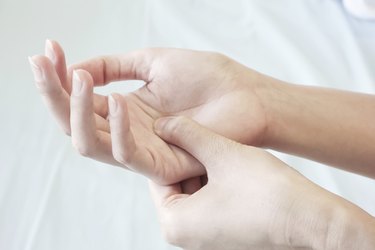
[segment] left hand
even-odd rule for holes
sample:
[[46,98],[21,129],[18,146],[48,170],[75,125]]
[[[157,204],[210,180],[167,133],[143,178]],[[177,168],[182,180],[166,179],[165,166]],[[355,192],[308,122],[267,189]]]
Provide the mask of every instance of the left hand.
[[[189,178],[205,174],[205,168],[193,157],[174,145],[169,145],[153,133],[153,122],[160,117],[172,115],[184,115],[194,119],[215,131],[237,141],[259,145],[262,141],[266,127],[266,117],[257,90],[264,87],[262,81],[266,77],[218,53],[173,49],[145,49],[125,55],[104,56],[88,60],[66,69],[64,54],[60,46],[55,42],[46,42],[46,56],[36,56],[31,59],[31,63],[37,85],[51,111],[65,132],[72,135],[73,144],[81,154],[100,161],[129,168],[146,176],[159,183],[170,184]],[[136,91],[122,96],[117,94],[108,100],[107,96],[93,95],[93,86],[99,86],[113,81],[135,79],[144,80],[146,84]],[[72,77],[73,89],[70,85]]]

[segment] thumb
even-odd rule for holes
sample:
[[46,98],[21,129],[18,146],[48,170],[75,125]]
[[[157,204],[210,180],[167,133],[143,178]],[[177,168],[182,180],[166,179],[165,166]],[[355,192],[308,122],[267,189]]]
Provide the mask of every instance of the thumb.
[[209,168],[218,164],[223,163],[223,158],[230,153],[237,144],[237,143],[213,132],[194,121],[185,117],[180,116],[178,117],[164,117],[157,120],[154,125],[155,132],[164,140],[185,150],[198,160],[207,168]]

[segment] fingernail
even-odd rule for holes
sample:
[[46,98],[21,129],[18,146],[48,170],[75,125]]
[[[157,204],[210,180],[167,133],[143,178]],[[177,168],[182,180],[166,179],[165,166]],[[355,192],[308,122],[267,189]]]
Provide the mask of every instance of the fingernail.
[[43,73],[41,69],[34,61],[32,57],[28,57],[29,62],[31,66],[31,68],[33,72],[35,81],[39,83],[40,82],[42,82],[44,77],[43,78]]
[[76,96],[79,96],[81,92],[83,84],[81,78],[80,80],[79,74],[75,71],[73,71],[73,87],[72,94]]
[[154,130],[157,134],[161,134],[161,132],[164,128],[167,123],[174,118],[172,117],[164,117],[157,119],[154,124]]
[[108,99],[109,101],[108,100],[109,106],[109,111],[112,117],[113,116],[116,114],[117,110],[117,103],[115,99],[114,99],[112,95],[110,95]]
[[54,64],[56,59],[55,55],[52,42],[50,41],[52,40],[47,39],[45,43],[45,54]]

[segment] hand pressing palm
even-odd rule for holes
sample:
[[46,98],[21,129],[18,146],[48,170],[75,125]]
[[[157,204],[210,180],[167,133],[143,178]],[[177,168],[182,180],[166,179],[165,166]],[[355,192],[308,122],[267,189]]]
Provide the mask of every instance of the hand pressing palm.
[[[263,76],[220,54],[177,49],[146,49],[122,55],[98,57],[66,68],[63,51],[56,42],[46,42],[46,56],[34,56],[31,60],[36,82],[47,104],[65,131],[72,136],[73,143],[80,153],[94,159],[115,165],[120,165],[141,173],[161,184],[169,184],[204,174],[205,170],[197,160],[185,151],[160,139],[154,132],[153,125],[155,120],[164,116],[183,115],[191,118],[218,133],[239,142],[255,145],[261,144],[266,126],[265,113],[257,93]],[[136,91],[124,95],[114,94],[109,98],[93,93],[93,86],[99,86],[114,81],[132,79],[143,80],[146,84]]]

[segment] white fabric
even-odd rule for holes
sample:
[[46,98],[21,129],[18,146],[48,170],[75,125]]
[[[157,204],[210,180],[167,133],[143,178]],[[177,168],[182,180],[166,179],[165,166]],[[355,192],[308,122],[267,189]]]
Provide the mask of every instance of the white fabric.
[[357,17],[360,18],[372,20],[375,20],[375,1],[373,0],[343,0],[344,5],[348,12]]
[[[145,46],[166,46],[219,51],[257,70],[284,80],[303,84],[325,86],[371,93],[375,92],[375,23],[358,20],[347,14],[340,1],[332,0],[251,0],[178,0],[123,1],[107,0],[87,2],[82,0],[52,1],[36,1],[2,0],[0,4],[0,108],[1,121],[0,126],[0,249],[14,250],[127,249],[173,249],[162,240],[153,206],[149,197],[146,180],[137,175],[80,157],[72,148],[69,140],[58,128],[44,107],[34,86],[26,57],[35,53],[41,53],[44,39],[51,38],[61,41],[66,50],[69,63],[96,55],[122,52]],[[375,216],[375,185],[373,180],[329,168],[313,162],[289,156],[277,154],[315,182],[355,203]],[[111,86],[103,92],[134,89],[138,83]]]

